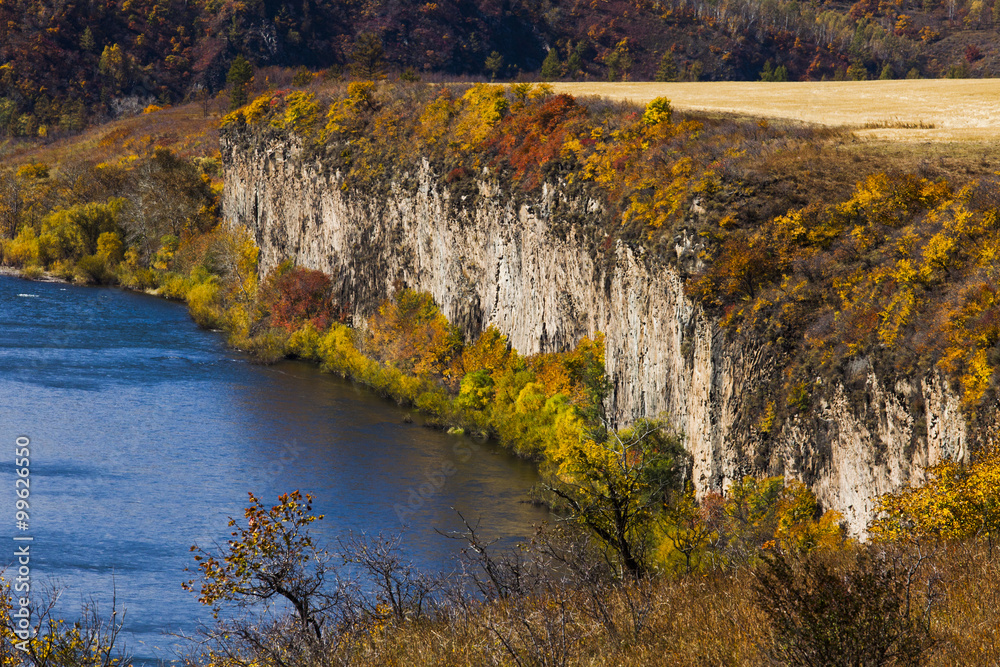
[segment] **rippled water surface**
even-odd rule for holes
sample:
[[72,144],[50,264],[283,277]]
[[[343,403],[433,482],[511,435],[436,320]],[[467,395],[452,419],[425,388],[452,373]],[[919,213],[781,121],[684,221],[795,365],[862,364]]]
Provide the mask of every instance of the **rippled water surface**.
[[[270,504],[281,493],[298,488],[316,495],[316,509],[327,516],[318,526],[321,541],[349,531],[403,531],[400,512],[405,509],[404,547],[418,565],[431,570],[448,570],[457,545],[434,532],[459,528],[453,507],[507,540],[523,538],[546,514],[523,501],[537,478],[532,467],[486,445],[403,422],[407,411],[304,364],[286,363],[270,367],[255,366],[224,346],[220,335],[197,329],[179,304],[111,289],[84,288],[0,277],[0,434],[8,453],[0,459],[2,485],[0,516],[10,546],[14,535],[32,535],[32,583],[61,587],[60,609],[72,617],[84,599],[95,598],[107,611],[113,587],[126,613],[127,642],[137,659],[176,659],[180,643],[167,632],[190,634],[211,615],[180,587],[192,562],[189,546],[227,538],[226,517],[240,515],[250,490]],[[21,532],[14,527],[14,440],[20,435],[31,439],[31,513],[29,531]]]

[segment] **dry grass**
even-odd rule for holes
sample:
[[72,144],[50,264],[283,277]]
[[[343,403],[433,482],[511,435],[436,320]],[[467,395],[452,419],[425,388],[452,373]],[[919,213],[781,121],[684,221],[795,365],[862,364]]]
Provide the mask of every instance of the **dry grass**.
[[[775,664],[765,654],[772,640],[770,623],[754,593],[754,576],[748,571],[661,578],[641,585],[606,589],[601,597],[608,615],[596,614],[593,593],[584,585],[550,591],[547,595],[476,605],[440,620],[392,623],[373,631],[364,631],[341,646],[332,664],[373,665],[436,665],[452,667],[512,664],[623,667],[635,665],[679,666],[722,665],[755,667]],[[931,635],[934,641],[924,655],[922,663],[933,667],[948,665],[1000,665],[1000,583],[997,558],[991,556],[983,544],[954,547],[943,551],[916,575],[914,604],[922,608],[928,577],[935,577],[935,600],[931,609]],[[645,601],[641,627],[636,627],[635,602]]]
[[669,97],[678,110],[728,113],[838,127],[863,128],[856,132],[861,137],[898,141],[990,141],[1000,137],[1000,106],[997,102],[1000,79],[957,79],[923,80],[904,80],[849,82],[800,82],[778,83],[750,82],[642,83],[555,83],[554,87],[557,92],[581,96],[597,96],[643,104],[659,96]]
[[[766,665],[761,650],[770,639],[766,616],[752,603],[751,578],[719,574],[652,582],[644,593],[619,589],[607,592],[603,600],[608,616],[600,616],[585,591],[561,590],[545,597],[493,602],[477,606],[469,613],[460,612],[444,620],[391,624],[378,632],[361,634],[356,641],[344,644],[333,664],[352,664],[360,667],[390,665],[433,665],[452,667],[516,665],[610,667],[653,665],[665,667],[689,667],[695,665]],[[648,596],[639,628],[630,606],[637,596]]]
[[195,103],[166,108],[155,112],[126,118],[90,128],[80,134],[48,142],[11,140],[0,144],[0,159],[7,165],[16,165],[33,162],[41,162],[51,165],[63,165],[83,159],[96,162],[113,162],[131,155],[145,154],[156,148],[167,148],[184,157],[200,157],[218,155],[218,126],[223,110],[214,99],[207,110],[200,104]]

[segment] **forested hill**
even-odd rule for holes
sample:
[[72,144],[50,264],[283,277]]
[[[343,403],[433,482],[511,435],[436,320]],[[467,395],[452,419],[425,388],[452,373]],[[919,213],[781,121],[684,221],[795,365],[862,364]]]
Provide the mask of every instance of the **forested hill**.
[[995,26],[1000,17],[1000,0],[913,0],[806,3],[793,0],[512,0],[440,0],[431,3],[400,0],[248,0],[0,0],[0,135],[44,137],[78,130],[87,124],[136,111],[152,103],[161,105],[219,93],[235,58],[242,55],[255,67],[304,67],[333,79],[358,73],[423,79],[461,75],[484,78],[719,80],[991,76],[999,59]]

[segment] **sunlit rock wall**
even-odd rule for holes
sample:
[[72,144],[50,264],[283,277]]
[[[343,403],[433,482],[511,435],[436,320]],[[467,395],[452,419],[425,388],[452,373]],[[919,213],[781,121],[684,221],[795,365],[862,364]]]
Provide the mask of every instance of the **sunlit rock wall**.
[[[342,299],[349,303],[359,323],[400,285],[431,293],[449,318],[471,336],[493,323],[521,354],[566,349],[586,334],[605,333],[607,369],[613,385],[607,411],[619,426],[642,416],[667,416],[682,433],[694,460],[694,479],[699,490],[719,489],[746,473],[794,474],[813,487],[824,506],[842,511],[854,533],[862,532],[871,514],[873,497],[919,477],[922,466],[946,456],[967,456],[965,424],[954,394],[934,376],[886,387],[871,373],[864,382],[865,405],[849,402],[843,388],[833,388],[832,399],[815,406],[809,418],[786,423],[780,433],[761,434],[760,415],[747,408],[747,399],[780,370],[764,344],[725,332],[684,294],[681,276],[667,261],[623,245],[587,242],[578,225],[554,224],[555,215],[576,221],[601,212],[597,203],[577,194],[575,199],[547,186],[538,200],[518,204],[484,174],[464,188],[444,188],[426,161],[395,182],[381,184],[378,193],[342,190],[342,178],[316,158],[306,157],[298,143],[273,132],[244,129],[223,134],[225,172],[224,217],[249,229],[261,248],[261,273],[268,272],[285,259],[334,275]],[[915,396],[924,407],[921,415],[910,414]],[[682,238],[676,252],[686,252]]]

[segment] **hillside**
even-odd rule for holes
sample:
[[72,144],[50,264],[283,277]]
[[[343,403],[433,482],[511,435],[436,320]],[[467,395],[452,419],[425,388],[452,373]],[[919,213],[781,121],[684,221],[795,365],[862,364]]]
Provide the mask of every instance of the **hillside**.
[[[831,478],[828,459],[783,458],[795,429],[817,429],[837,405],[839,430],[811,434],[810,453],[851,434],[859,456],[845,457],[873,479],[861,485],[851,525],[862,529],[870,496],[918,474],[927,447],[969,452],[995,418],[997,338],[994,316],[995,182],[1000,153],[990,136],[989,84],[961,81],[775,83],[709,84],[559,84],[632,99],[676,92],[678,111],[659,97],[645,107],[599,98],[574,98],[528,84],[502,87],[355,83],[324,85],[314,80],[306,88],[269,90],[245,108],[220,118],[224,106],[193,104],[144,113],[56,141],[11,144],[5,157],[15,168],[0,173],[3,262],[91,282],[113,281],[182,298],[202,284],[201,320],[238,329],[240,346],[271,358],[284,354],[284,339],[251,315],[219,315],[225,291],[212,275],[232,280],[234,263],[214,256],[228,242],[211,233],[220,213],[253,229],[262,279],[289,258],[329,274],[339,318],[366,320],[401,282],[429,292],[466,341],[492,321],[522,354],[565,352],[584,336],[606,335],[611,417],[622,423],[663,413],[680,422],[694,451],[703,452],[698,488],[711,490],[737,474],[790,472],[809,482]],[[122,252],[59,240],[74,219],[99,221],[110,215]],[[398,221],[452,240],[451,248],[477,248],[445,259],[422,248]],[[911,116],[871,123],[904,126],[852,130],[865,116],[878,119],[891,109],[884,100],[905,94],[913,100]],[[887,141],[877,133],[968,132],[964,141]],[[510,266],[490,267],[504,230],[522,229],[500,259],[522,258]],[[645,291],[634,299],[643,309],[618,310],[633,298],[609,297],[618,289]],[[851,503],[837,485],[820,498],[838,508]],[[546,284],[545,297],[528,309],[512,306],[542,293],[531,284]],[[822,94],[840,104],[808,106],[809,97]],[[423,209],[439,211],[423,224],[411,218]],[[358,239],[341,218],[369,229]],[[772,120],[733,114],[765,109]],[[752,387],[735,392],[740,377],[755,377]],[[313,227],[329,217],[323,241]],[[224,203],[221,165],[228,170]]]
[[272,67],[303,68],[333,80],[352,75],[352,66],[362,64],[368,73],[429,79],[458,76],[512,78],[531,76],[571,80],[802,80],[923,77],[983,77],[996,72],[1000,57],[994,23],[999,11],[983,0],[928,0],[922,3],[829,2],[819,5],[753,0],[730,0],[708,5],[691,0],[509,1],[498,5],[484,0],[428,2],[268,2],[124,0],[96,5],[19,0],[0,4],[0,135],[47,137],[79,131],[88,124],[135,113],[145,107],[213,97],[227,87],[227,74],[237,55],[247,57],[261,78],[283,76]]

